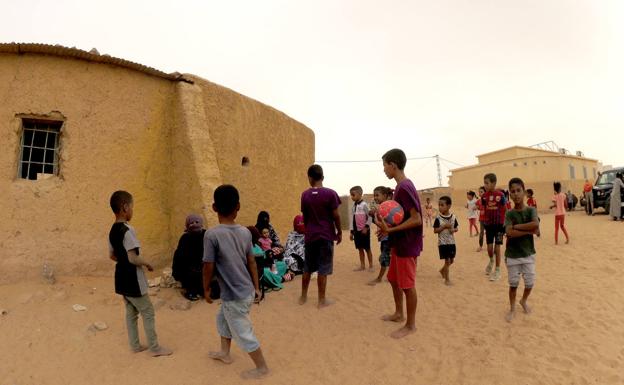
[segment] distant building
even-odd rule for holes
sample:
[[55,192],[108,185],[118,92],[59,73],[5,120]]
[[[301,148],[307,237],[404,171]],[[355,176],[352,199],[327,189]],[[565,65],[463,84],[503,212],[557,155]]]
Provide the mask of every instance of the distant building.
[[474,165],[450,170],[449,186],[452,190],[453,199],[462,202],[466,199],[466,193],[470,190],[477,192],[479,187],[483,184],[483,178],[486,173],[496,173],[498,181],[497,186],[502,189],[508,190],[508,181],[514,177],[520,177],[525,183],[526,188],[533,188],[540,210],[546,209],[550,206],[553,193],[553,182],[557,181],[562,183],[562,191],[567,192],[569,190],[579,197],[585,181],[587,178],[593,183],[601,166],[598,160],[584,157],[579,151],[576,156],[569,154],[564,150],[558,152],[535,148],[518,146],[503,149],[483,154],[477,155],[478,163]]

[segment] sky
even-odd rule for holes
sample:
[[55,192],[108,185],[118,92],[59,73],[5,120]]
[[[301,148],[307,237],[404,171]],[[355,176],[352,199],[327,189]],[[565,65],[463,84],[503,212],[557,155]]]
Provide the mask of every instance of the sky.
[[[426,158],[409,160],[405,171],[419,189],[438,185],[435,155],[441,156],[442,183],[446,185],[450,168],[477,163],[475,155],[514,145],[528,146],[549,140],[573,152],[580,150],[587,156],[615,166],[624,166],[624,2],[620,0],[497,0],[375,1],[363,0],[271,1],[139,1],[1,0],[0,41],[59,44],[121,57],[168,72],[192,73],[270,105],[311,128],[316,134],[316,161],[325,167],[325,185],[345,194],[352,185],[362,185],[367,192],[378,185],[393,185],[383,174],[380,156],[395,146],[404,150],[409,158]],[[333,161],[372,160],[376,162],[329,163]]]

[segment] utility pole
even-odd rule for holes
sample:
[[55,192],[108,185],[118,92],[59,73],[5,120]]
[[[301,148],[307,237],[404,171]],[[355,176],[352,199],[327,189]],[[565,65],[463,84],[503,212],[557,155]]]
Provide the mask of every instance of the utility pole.
[[440,163],[440,159],[439,155],[435,155],[436,161],[437,171],[438,183],[438,187],[442,187],[442,179]]

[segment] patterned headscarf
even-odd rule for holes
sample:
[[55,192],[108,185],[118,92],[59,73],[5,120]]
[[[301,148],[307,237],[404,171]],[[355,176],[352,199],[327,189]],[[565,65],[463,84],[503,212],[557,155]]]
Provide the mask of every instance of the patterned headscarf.
[[195,214],[192,214],[188,215],[185,222],[185,226],[186,232],[199,232],[204,229],[203,228],[203,218],[199,215]]

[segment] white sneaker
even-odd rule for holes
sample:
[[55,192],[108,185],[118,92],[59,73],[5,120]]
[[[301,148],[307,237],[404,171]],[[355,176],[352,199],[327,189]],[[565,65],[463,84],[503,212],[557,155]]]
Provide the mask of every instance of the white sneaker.
[[485,272],[486,275],[490,275],[492,271],[493,265],[493,263],[490,259],[490,261],[486,267]]
[[500,279],[500,271],[501,270],[497,269],[495,271],[490,274],[489,280],[492,281],[496,281]]

